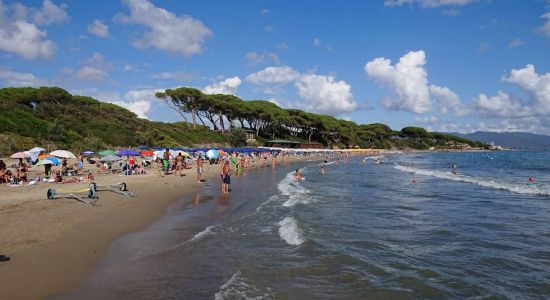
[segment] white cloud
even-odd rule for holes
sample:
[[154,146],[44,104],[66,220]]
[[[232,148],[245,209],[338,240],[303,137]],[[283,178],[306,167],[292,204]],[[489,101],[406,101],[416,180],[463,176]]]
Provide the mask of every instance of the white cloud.
[[474,102],[475,106],[482,115],[493,117],[502,117],[509,118],[526,117],[532,115],[532,111],[521,103],[517,101],[512,100],[509,95],[501,91],[499,91],[497,95],[493,96],[488,96],[484,94],[480,94]]
[[411,51],[400,58],[399,62],[392,66],[390,59],[382,58],[376,58],[368,62],[364,67],[365,72],[369,77],[382,84],[389,86],[398,97],[392,98],[384,97],[381,101],[382,106],[389,109],[409,111],[416,113],[424,113],[430,111],[432,107],[427,77],[427,73],[424,67],[426,60],[424,51]]
[[123,96],[119,92],[111,91],[101,91],[96,88],[90,88],[92,89],[75,90],[71,90],[71,94],[89,96],[101,101],[114,104],[125,108],[135,113],[138,117],[148,119],[147,113],[149,112],[152,106],[152,102],[157,101],[155,94],[156,92],[165,91],[160,89],[135,89],[127,91]]
[[258,52],[250,52],[245,55],[245,59],[249,62],[250,65],[254,66],[271,62],[275,64],[279,64],[280,62],[278,55],[272,52],[256,53]]
[[110,66],[104,62],[104,57],[100,53],[96,52],[91,57],[85,60],[84,65],[75,73],[75,77],[81,80],[92,81],[100,81],[104,79],[107,75],[107,68]]
[[503,80],[517,85],[529,93],[534,101],[535,102],[536,110],[539,114],[550,115],[550,73],[539,75],[535,70],[534,65],[528,64],[525,68],[519,69],[512,69],[509,76]]
[[115,16],[115,20],[123,24],[135,24],[144,26],[148,29],[141,38],[133,41],[132,43],[135,47],[142,48],[149,48],[151,47],[188,57],[203,52],[203,45],[206,38],[212,36],[212,31],[199,20],[186,15],[178,16],[171,12],[155,6],[147,0],[123,0],[123,2],[128,8],[131,14],[127,15],[119,14]]
[[63,4],[58,6],[53,3],[49,0],[43,0],[43,6],[39,9],[32,9],[32,18],[35,23],[39,25],[48,25],[56,23],[61,23],[68,22],[70,19],[66,11],[67,5]]
[[540,31],[546,36],[550,38],[550,12],[548,12],[541,16],[541,18],[545,19],[545,22],[543,26],[541,28],[540,26]]
[[87,28],[88,32],[96,36],[103,38],[108,38],[110,35],[109,27],[104,23],[100,20],[96,19],[90,24],[89,24]]
[[441,111],[441,112],[445,114],[450,111],[457,115],[462,116],[468,114],[468,109],[462,104],[458,95],[447,87],[442,87],[434,85],[430,85],[429,89],[432,99],[436,100]]
[[187,81],[192,79],[193,75],[183,71],[175,71],[173,72],[163,72],[155,74],[151,77],[158,79],[167,79],[183,81]]
[[480,44],[477,49],[480,52],[489,52],[487,51],[491,50],[491,48],[489,44],[487,43],[480,43]]
[[508,47],[510,48],[514,48],[519,47],[525,44],[526,43],[522,40],[518,38],[515,38],[509,42]]
[[425,117],[416,117],[415,120],[417,122],[425,124],[435,124],[437,123],[439,119],[435,116],[427,116]]
[[207,86],[203,89],[203,92],[207,94],[235,94],[237,90],[241,83],[241,79],[239,77],[235,76],[236,77],[227,78],[217,83]]
[[333,48],[332,47],[321,42],[321,41],[317,36],[313,41],[313,45],[316,47],[324,49],[329,52],[332,52],[333,50]]
[[266,15],[270,13],[270,10],[265,8],[260,11],[260,15]]
[[301,75],[292,68],[288,66],[275,67],[271,66],[264,69],[255,73],[249,74],[245,80],[253,84],[259,85],[280,84],[284,84],[295,80]]
[[[37,24],[41,25],[45,25],[67,21],[68,17],[64,10],[64,6],[59,7],[46,0],[41,9],[32,8],[28,8],[21,4],[5,5],[0,1],[0,49],[7,52],[13,53],[27,59],[50,58],[56,50],[56,46],[54,42],[47,39],[47,31],[38,29]],[[58,9],[64,13],[59,13]]]
[[384,0],[384,6],[391,7],[409,5],[409,6],[418,5],[424,8],[435,8],[443,6],[462,6],[474,2],[474,0]]
[[295,86],[300,97],[305,100],[305,104],[306,108],[317,112],[333,114],[354,111],[357,107],[357,103],[353,100],[353,96],[351,92],[351,86],[344,81],[335,81],[334,76],[327,76],[321,75],[310,74],[306,75],[302,75],[295,83]]
[[33,74],[29,73],[25,73],[13,71],[8,69],[4,69],[0,68],[0,78],[5,84],[5,86],[14,87],[14,86],[27,87],[34,87],[47,86],[49,85],[48,81],[39,78]]

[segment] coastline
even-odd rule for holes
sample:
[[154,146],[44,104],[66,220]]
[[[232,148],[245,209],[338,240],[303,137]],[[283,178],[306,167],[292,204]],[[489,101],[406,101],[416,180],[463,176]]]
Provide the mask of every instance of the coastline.
[[[39,185],[25,188],[24,192],[18,192],[17,188],[3,188],[2,193],[6,197],[0,204],[0,252],[11,257],[10,262],[0,263],[0,299],[35,299],[70,290],[80,284],[103,256],[112,242],[125,234],[142,230],[162,216],[169,205],[181,197],[201,188],[195,181],[195,168],[185,171],[186,176],[182,177],[171,175],[161,178],[151,174],[143,176],[107,176],[96,178],[97,184],[112,184],[122,181],[127,182],[129,190],[137,190],[136,196],[131,198],[108,192],[100,192],[100,198],[95,207],[90,207],[74,200],[66,199],[46,200],[45,191],[52,186]],[[219,173],[218,165],[208,166],[203,175],[204,179],[209,180]],[[59,189],[69,189],[74,190],[85,188],[88,184],[55,185]]]

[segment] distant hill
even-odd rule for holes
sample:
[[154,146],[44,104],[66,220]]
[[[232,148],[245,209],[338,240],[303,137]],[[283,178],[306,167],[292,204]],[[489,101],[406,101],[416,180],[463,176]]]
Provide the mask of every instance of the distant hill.
[[472,140],[487,143],[493,142],[497,145],[505,147],[509,147],[519,149],[531,149],[535,150],[546,149],[550,149],[550,136],[530,133],[522,132],[487,132],[480,131],[468,134],[456,133],[450,133],[450,134]]

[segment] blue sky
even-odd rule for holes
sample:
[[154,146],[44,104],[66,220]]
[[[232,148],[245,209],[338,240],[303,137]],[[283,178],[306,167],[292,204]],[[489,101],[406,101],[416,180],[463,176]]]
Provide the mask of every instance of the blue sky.
[[396,0],[374,1],[163,1],[159,0],[87,1],[48,0],[44,1],[2,1],[0,7],[0,85],[5,86],[60,86],[75,94],[87,95],[127,107],[143,117],[161,121],[175,121],[181,118],[153,96],[154,91],[182,86],[196,87],[208,93],[230,93],[245,99],[267,99],[287,108],[296,108],[333,115],[362,123],[383,122],[396,129],[411,125],[425,126],[431,130],[471,132],[476,130],[550,132],[550,2],[541,0],[494,1],[484,0]]

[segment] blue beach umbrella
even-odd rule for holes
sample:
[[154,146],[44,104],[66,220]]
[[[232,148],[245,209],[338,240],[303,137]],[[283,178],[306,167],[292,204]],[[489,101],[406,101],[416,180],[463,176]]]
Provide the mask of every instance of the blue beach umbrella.
[[91,156],[95,154],[93,151],[85,151],[81,153],[83,156]]
[[53,165],[57,166],[59,163],[59,159],[54,157],[50,157],[43,159],[46,160],[51,161]]
[[122,156],[138,156],[142,155],[140,153],[135,151],[131,149],[126,149],[122,150],[119,150],[117,153],[117,155]]

